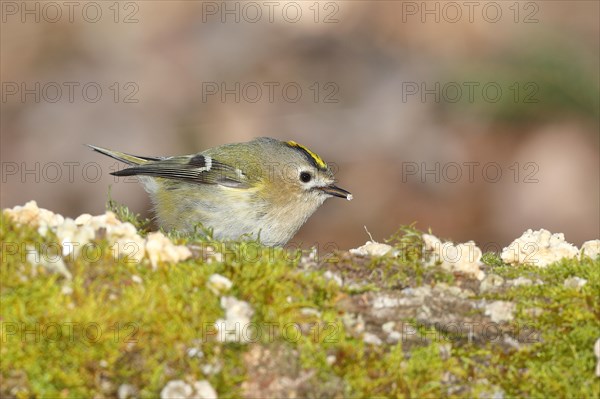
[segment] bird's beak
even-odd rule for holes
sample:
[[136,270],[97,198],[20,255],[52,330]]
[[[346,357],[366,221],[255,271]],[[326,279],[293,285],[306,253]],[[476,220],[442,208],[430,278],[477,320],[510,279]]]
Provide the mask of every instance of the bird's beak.
[[347,199],[349,201],[353,199],[353,197],[351,193],[347,191],[332,184],[332,185],[325,186],[323,187],[319,187],[320,190],[329,195]]

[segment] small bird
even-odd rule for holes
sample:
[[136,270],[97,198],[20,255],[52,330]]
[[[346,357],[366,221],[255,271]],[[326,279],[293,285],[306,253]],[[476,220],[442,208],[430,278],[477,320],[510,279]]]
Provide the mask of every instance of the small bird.
[[89,145],[94,150],[131,166],[110,174],[117,176],[138,176],[145,190],[149,193],[159,226],[165,229],[189,233],[193,232],[198,224],[212,229],[213,237],[220,240],[236,240],[243,236],[258,239],[266,246],[281,246],[286,244],[327,198],[334,196],[352,200],[350,192],[336,186],[332,170],[322,158],[304,146],[293,141],[282,141],[266,137],[261,137],[248,142],[221,145],[196,154],[170,157],[141,157]]

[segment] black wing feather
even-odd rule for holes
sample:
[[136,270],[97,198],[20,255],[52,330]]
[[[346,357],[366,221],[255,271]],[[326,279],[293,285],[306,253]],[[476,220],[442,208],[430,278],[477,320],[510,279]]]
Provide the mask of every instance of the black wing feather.
[[219,184],[227,186],[240,188],[248,186],[247,182],[243,181],[240,175],[240,171],[230,166],[211,159],[210,163],[210,167],[207,171],[207,161],[204,155],[198,154],[185,162],[179,157],[160,159],[157,161],[152,161],[142,165],[138,165],[111,173],[116,176],[125,176],[142,175],[162,178],[179,180],[199,184]]

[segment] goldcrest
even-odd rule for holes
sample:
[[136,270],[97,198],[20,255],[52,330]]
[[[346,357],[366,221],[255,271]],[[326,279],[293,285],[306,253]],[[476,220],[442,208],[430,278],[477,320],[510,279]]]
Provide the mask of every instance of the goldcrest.
[[128,164],[127,168],[110,174],[117,176],[137,176],[152,200],[158,225],[166,230],[174,230],[186,233],[193,232],[198,225],[212,229],[214,238],[221,240],[236,240],[242,237],[257,238],[265,245],[278,246],[285,245],[326,199],[333,196],[352,200],[350,192],[336,186],[332,170],[318,155],[304,146],[292,141],[281,141],[271,138],[263,137],[247,142],[221,145],[196,154],[170,157],[141,157],[90,145],[93,150]]

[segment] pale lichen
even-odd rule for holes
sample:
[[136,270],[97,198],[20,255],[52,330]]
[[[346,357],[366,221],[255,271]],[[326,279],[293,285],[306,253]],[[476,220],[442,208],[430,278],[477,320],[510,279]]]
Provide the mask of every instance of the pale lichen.
[[185,246],[176,245],[161,232],[150,233],[146,238],[141,237],[134,225],[128,222],[121,222],[113,212],[108,211],[101,215],[95,216],[83,214],[75,219],[67,218],[45,209],[39,208],[35,201],[29,201],[26,205],[3,210],[4,215],[11,219],[18,225],[29,225],[35,227],[40,235],[45,238],[50,230],[55,234],[60,244],[61,254],[49,261],[47,253],[40,254],[35,247],[27,251],[27,259],[31,265],[39,265],[62,274],[69,279],[70,274],[64,261],[77,258],[84,248],[93,247],[94,241],[103,238],[107,240],[113,256],[117,259],[126,258],[135,263],[140,263],[147,257],[154,269],[161,262],[176,263],[191,257],[191,251]]
[[429,266],[439,263],[444,270],[460,273],[482,280],[486,274],[479,268],[484,264],[481,262],[482,256],[482,251],[471,241],[460,244],[454,244],[451,242],[443,242],[432,234],[422,234],[424,245],[424,254],[428,261]]
[[505,263],[512,264],[523,264],[534,265],[540,267],[545,267],[564,258],[574,258],[578,256],[579,252],[575,246],[565,241],[564,234],[560,233],[553,234],[547,230],[543,229],[536,231],[529,229],[508,246],[504,248],[501,254],[501,258]]
[[231,296],[223,296],[220,301],[222,309],[225,310],[225,319],[219,319],[214,323],[218,331],[217,340],[221,342],[233,342],[246,343],[250,341],[252,332],[250,321],[254,312],[251,306],[246,302]]
[[212,274],[209,278],[206,284],[207,288],[216,295],[220,295],[228,291],[232,288],[233,284],[229,279],[221,275],[217,274]]

